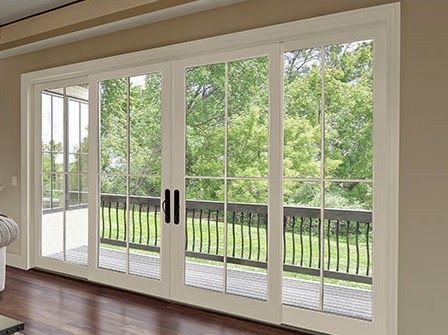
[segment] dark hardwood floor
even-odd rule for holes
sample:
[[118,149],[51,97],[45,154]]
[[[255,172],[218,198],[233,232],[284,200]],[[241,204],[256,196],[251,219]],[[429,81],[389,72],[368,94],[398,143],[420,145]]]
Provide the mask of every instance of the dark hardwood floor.
[[29,271],[7,268],[6,290],[0,294],[0,314],[15,318],[25,322],[26,326],[25,334],[59,335],[74,334],[78,335],[101,334],[114,335],[112,334],[189,335],[235,335],[290,334],[303,335],[302,333],[286,330],[184,306],[137,294],[127,292],[82,281],[33,270]]

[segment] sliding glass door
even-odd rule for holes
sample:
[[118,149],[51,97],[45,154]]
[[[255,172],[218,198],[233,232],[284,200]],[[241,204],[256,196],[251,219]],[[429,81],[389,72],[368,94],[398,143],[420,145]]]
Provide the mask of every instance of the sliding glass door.
[[40,117],[37,121],[40,126],[37,134],[40,138],[39,148],[35,153],[36,157],[38,178],[41,191],[38,204],[40,215],[39,236],[37,264],[46,264],[52,268],[76,266],[87,266],[88,254],[88,157],[89,89],[87,84],[81,80],[77,83],[39,88],[36,93],[36,100],[40,102]]
[[381,34],[345,33],[308,40],[287,42],[173,59],[164,63],[93,74],[87,78],[39,87],[35,96],[40,106],[37,159],[39,234],[37,266],[86,278],[93,281],[267,322],[344,335],[373,334],[381,321],[380,301],[384,304],[387,235],[387,174],[385,88],[384,40]]
[[175,63],[175,81],[176,93],[173,120],[175,130],[173,139],[176,168],[173,172],[173,188],[180,191],[180,221],[173,227],[175,263],[174,272],[174,285],[175,299],[229,312],[237,310],[239,314],[266,320],[275,320],[279,317],[269,296],[270,274],[269,243],[271,225],[275,225],[276,219],[269,216],[271,204],[269,200],[270,162],[270,105],[274,102],[270,78],[275,68],[275,46],[191,59]]
[[164,224],[162,197],[163,189],[169,188],[169,141],[165,140],[169,137],[168,113],[169,109],[168,91],[169,69],[166,65],[153,66],[103,74],[93,79],[96,108],[92,109],[92,116],[95,120],[97,139],[92,145],[95,155],[93,159],[94,173],[91,187],[96,196],[91,205],[92,213],[91,219],[96,223],[91,229],[95,239],[92,258],[92,277],[98,280],[130,289],[165,296],[168,291],[169,266],[168,257],[169,238],[167,228]]

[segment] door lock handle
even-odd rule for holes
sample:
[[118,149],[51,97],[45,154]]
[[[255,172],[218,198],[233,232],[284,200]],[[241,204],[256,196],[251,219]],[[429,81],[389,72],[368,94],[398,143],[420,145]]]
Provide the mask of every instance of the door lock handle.
[[179,190],[175,190],[174,193],[174,224],[178,225],[180,222],[180,194]]
[[165,189],[165,197],[163,202],[162,203],[162,209],[165,215],[165,222],[169,224],[171,220],[170,215],[171,208],[170,203],[170,191],[169,189]]

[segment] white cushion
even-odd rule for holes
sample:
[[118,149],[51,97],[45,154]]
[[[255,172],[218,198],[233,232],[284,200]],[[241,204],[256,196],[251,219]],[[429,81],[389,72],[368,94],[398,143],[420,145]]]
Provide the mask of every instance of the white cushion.
[[9,245],[10,244],[17,238],[19,230],[17,225],[14,220],[1,213],[0,214],[0,248],[2,248]]

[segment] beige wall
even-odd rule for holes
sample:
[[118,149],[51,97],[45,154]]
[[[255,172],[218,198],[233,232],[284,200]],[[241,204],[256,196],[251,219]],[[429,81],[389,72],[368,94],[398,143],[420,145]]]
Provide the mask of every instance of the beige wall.
[[[448,113],[446,105],[448,69],[448,45],[446,39],[448,16],[448,0],[402,0],[402,55],[401,106],[400,205],[399,335],[446,334],[448,329],[442,322],[448,311],[448,242],[448,216],[444,213],[448,205]],[[20,124],[19,77],[21,73],[102,57],[268,25],[372,5],[393,2],[393,0],[250,0],[240,4],[150,25],[8,59],[0,60],[0,176],[6,183],[11,176],[20,174]],[[0,209],[18,219],[20,212],[20,189],[9,186],[7,190],[0,193]],[[16,244],[8,251],[19,254],[20,248]]]
[[442,0],[421,1],[417,0],[405,0],[402,5],[401,116],[400,193],[400,226],[399,241],[400,245],[399,268],[399,313],[400,335],[429,334],[448,334],[448,258],[448,174],[448,81],[448,46],[447,42],[448,24],[448,1]]

